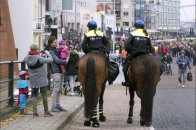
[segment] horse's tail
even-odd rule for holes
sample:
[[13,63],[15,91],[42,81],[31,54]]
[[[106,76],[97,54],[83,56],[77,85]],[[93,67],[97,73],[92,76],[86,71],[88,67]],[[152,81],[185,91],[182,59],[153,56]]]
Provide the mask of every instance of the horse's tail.
[[87,71],[86,80],[85,95],[85,117],[88,118],[91,116],[93,108],[96,107],[98,101],[97,94],[96,86],[95,81],[96,83],[95,78],[95,60],[94,62],[93,58],[89,57],[87,61],[87,67],[86,65],[87,69],[86,67]]
[[153,71],[152,68],[151,68],[149,63],[145,61],[143,64],[144,64],[145,68],[145,79],[144,83],[145,82],[143,97],[143,103],[140,105],[143,105],[144,111],[143,109],[144,113],[143,112],[145,120],[145,121],[150,122],[151,122],[152,118],[153,102],[153,98],[154,94],[153,89],[153,85],[152,76],[151,78],[152,74],[151,72]]

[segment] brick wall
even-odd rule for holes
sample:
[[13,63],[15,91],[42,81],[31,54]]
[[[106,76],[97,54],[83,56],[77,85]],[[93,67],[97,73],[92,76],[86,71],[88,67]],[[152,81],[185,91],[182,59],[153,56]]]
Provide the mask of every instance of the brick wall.
[[[10,61],[17,60],[17,58],[16,53],[14,40],[12,28],[10,16],[8,4],[8,0],[0,0],[0,61],[5,61],[12,60]],[[7,65],[1,65],[0,63],[0,79],[8,78],[7,77],[8,72]],[[19,71],[16,69],[19,67],[15,66],[15,71]]]

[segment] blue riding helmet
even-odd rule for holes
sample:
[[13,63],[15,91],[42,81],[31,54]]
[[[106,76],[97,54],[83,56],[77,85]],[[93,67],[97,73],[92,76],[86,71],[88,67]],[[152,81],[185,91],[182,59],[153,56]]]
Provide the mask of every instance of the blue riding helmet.
[[141,20],[137,20],[134,25],[136,27],[144,27],[144,22]]
[[97,27],[97,23],[94,21],[89,21],[87,25],[87,27]]

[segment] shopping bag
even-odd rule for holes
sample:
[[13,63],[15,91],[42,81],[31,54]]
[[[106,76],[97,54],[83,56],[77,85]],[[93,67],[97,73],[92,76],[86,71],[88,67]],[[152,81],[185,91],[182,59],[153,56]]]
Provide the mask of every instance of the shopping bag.
[[192,74],[193,73],[189,72],[187,74],[187,79],[188,81],[192,81]]

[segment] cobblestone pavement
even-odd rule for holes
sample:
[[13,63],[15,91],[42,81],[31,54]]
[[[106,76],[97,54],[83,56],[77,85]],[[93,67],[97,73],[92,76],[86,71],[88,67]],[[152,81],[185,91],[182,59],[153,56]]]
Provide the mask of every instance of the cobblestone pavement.
[[156,130],[195,130],[195,107],[196,109],[195,102],[195,92],[196,94],[195,85],[195,66],[191,66],[191,71],[193,75],[193,81],[191,82],[186,81],[185,88],[179,87],[178,84],[177,73],[178,75],[178,68],[175,62],[177,60],[175,59],[174,58],[174,63],[172,64],[172,68],[173,74],[171,75],[162,75],[161,77],[161,81],[158,83],[157,92],[154,98],[154,102],[153,121],[153,125]]
[[[192,82],[187,82],[185,88],[178,87],[177,72],[177,66],[174,62],[172,65],[173,75],[163,75],[158,85],[157,93],[155,97],[154,108],[153,126],[158,129],[165,130],[165,129],[170,130],[176,129],[185,130],[190,129],[195,127],[191,126],[196,124],[194,122],[195,108],[195,92],[195,67],[192,66],[193,80]],[[83,124],[84,119],[83,112],[83,106],[84,98],[77,96],[65,96],[61,95],[61,102],[62,106],[68,110],[68,112],[52,113],[55,115],[52,117],[43,117],[43,108],[42,104],[38,105],[38,112],[40,116],[36,118],[33,118],[32,111],[29,111],[30,115],[24,116],[22,117],[18,116],[14,119],[10,119],[9,124],[2,125],[0,121],[0,129],[3,130],[61,130],[62,128],[65,130],[81,130],[92,129],[92,127],[84,127]],[[107,118],[106,122],[101,123],[99,130],[122,130],[120,129],[127,130],[147,130],[152,128],[141,127],[139,124],[140,99],[136,96],[135,97],[133,124],[127,124],[126,122],[128,114],[129,104],[129,93],[126,97],[126,88],[120,85],[123,79],[122,71],[116,80],[113,85],[107,86],[104,97],[104,111]],[[49,99],[49,108],[51,108],[51,99]],[[177,101],[170,99],[177,98]],[[166,93],[170,94],[167,97]],[[185,127],[188,125],[192,127]],[[122,69],[120,66],[120,70]]]
[[[140,100],[136,95],[135,99],[134,112],[133,120],[133,124],[128,124],[126,123],[128,115],[129,107],[129,95],[126,96],[126,88],[119,85],[113,85],[111,86],[107,86],[104,97],[104,115],[105,115],[107,119],[106,122],[100,122],[100,127],[96,129],[99,130],[149,130],[149,128],[145,127],[141,127],[139,123],[139,119],[140,105]],[[94,129],[91,127],[87,127],[83,126],[84,121],[83,110],[83,108],[70,122],[64,129],[65,130],[87,130]]]

